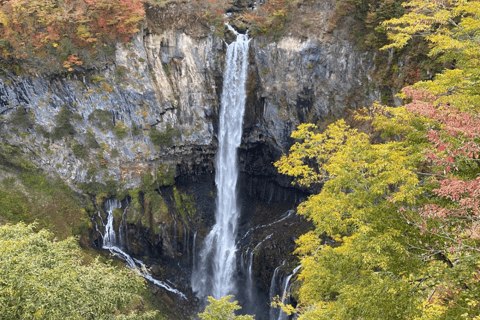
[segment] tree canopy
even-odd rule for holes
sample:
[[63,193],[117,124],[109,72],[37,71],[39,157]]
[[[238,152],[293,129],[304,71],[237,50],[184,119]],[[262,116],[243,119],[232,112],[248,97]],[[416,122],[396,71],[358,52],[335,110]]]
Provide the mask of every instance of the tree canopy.
[[254,320],[254,316],[248,315],[235,315],[234,311],[241,309],[237,301],[229,302],[234,297],[231,295],[220,298],[218,301],[209,295],[208,300],[209,304],[203,313],[199,313],[198,316],[203,320]]
[[14,225],[6,225],[0,226],[0,313],[3,319],[150,319],[155,316],[156,312],[141,312],[142,306],[142,300],[138,293],[144,291],[144,279],[132,271],[125,269],[120,269],[101,263],[97,260],[90,264],[84,264],[80,252],[73,238],[61,241],[51,241],[52,234],[45,230],[34,232],[34,225],[27,225],[21,223]]
[[95,60],[104,60],[105,55],[111,58],[114,51],[115,41],[128,41],[133,34],[138,31],[139,22],[143,20],[145,14],[143,6],[143,0],[121,0],[117,1],[99,0],[9,0],[0,2],[0,57],[5,58],[13,58],[30,63],[30,67],[34,67],[38,64],[44,64],[47,56],[54,59],[44,68],[62,69],[72,71],[75,66],[80,66],[86,64],[88,68],[95,64]]
[[407,103],[404,107],[392,108],[376,104],[358,113],[355,121],[365,121],[371,128],[363,132],[350,128],[342,119],[331,125],[322,133],[318,133],[314,125],[302,125],[291,135],[298,141],[285,156],[276,163],[280,172],[295,177],[296,183],[305,186],[324,183],[320,193],[312,196],[299,207],[299,212],[314,223],[315,230],[299,238],[297,251],[302,263],[301,286],[298,292],[300,319],[471,319],[480,317],[480,263],[480,124],[479,75],[480,3],[476,1],[441,1],[419,0],[406,3],[406,12],[402,17],[385,22],[394,42],[385,49],[402,47],[414,36],[424,36],[431,44],[430,54],[448,62],[449,68],[431,80],[420,82],[403,90],[402,96]]

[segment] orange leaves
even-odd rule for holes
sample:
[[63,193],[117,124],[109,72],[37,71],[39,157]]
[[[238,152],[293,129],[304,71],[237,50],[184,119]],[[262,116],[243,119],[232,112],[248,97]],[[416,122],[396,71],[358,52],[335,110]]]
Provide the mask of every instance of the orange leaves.
[[[112,43],[116,41],[123,41],[130,38],[138,29],[138,23],[144,18],[143,0],[119,0],[115,1],[105,0],[10,0],[0,8],[0,38],[7,40],[11,48],[3,48],[1,55],[5,57],[11,56],[17,59],[34,58],[45,54],[52,45],[56,50],[58,57],[69,55],[67,60],[59,62],[69,71],[73,65],[80,65],[79,54],[83,49],[95,49],[100,44]],[[75,46],[61,51],[57,44],[63,39],[68,39]],[[71,57],[76,57],[74,62]]]
[[80,66],[84,64],[83,63],[81,60],[80,61],[77,55],[69,55],[67,61],[66,60],[63,64],[63,67],[67,69],[69,71],[73,71],[72,66],[76,65]]

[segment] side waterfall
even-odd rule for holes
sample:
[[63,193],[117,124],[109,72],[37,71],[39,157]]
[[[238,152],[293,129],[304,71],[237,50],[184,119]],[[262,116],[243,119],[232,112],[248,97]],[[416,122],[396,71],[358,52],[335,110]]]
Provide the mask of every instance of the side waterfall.
[[247,74],[249,38],[245,35],[238,34],[231,26],[227,25],[230,30],[237,35],[237,39],[227,47],[226,64],[221,102],[220,124],[218,136],[219,146],[217,151],[215,168],[216,172],[215,180],[218,192],[217,201],[217,207],[215,215],[216,223],[206,238],[197,263],[192,275],[192,289],[201,298],[211,295],[217,299],[227,295],[235,293],[235,282],[233,277],[236,270],[236,253],[237,249],[235,243],[238,219],[240,214],[236,199],[236,188],[238,175],[237,160],[237,150],[241,142],[242,128],[246,97],[245,86]]
[[[283,284],[283,288],[281,300],[282,303],[287,304],[289,303],[289,296],[288,298],[290,291],[290,280],[296,273],[300,268],[302,266],[300,265],[293,270],[292,274],[288,275],[285,279]],[[286,320],[288,319],[288,315],[280,309],[279,313],[278,320]],[[270,320],[274,320],[276,319],[272,319]]]
[[148,271],[144,263],[137,259],[133,258],[122,249],[124,246],[122,232],[123,218],[125,215],[125,211],[122,216],[122,222],[120,223],[119,238],[120,241],[117,241],[117,237],[115,232],[113,223],[114,221],[113,210],[117,208],[121,208],[121,203],[116,199],[109,199],[105,201],[105,209],[108,214],[107,219],[107,223],[105,226],[105,233],[103,236],[103,248],[108,250],[113,254],[123,260],[124,260],[128,267],[135,271],[146,279],[158,286],[178,295],[184,299],[188,299],[185,294],[163,282],[153,278]]

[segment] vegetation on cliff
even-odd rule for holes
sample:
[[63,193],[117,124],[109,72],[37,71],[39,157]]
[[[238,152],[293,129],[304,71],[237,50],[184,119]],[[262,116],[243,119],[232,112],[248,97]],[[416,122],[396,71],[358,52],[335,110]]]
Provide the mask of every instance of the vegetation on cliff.
[[113,56],[116,41],[128,41],[133,34],[138,31],[138,24],[144,17],[143,0],[123,0],[119,1],[97,0],[12,0],[2,1],[0,9],[0,55],[5,62],[11,63],[14,59],[22,65],[34,70],[53,72],[72,71],[78,66],[90,68],[110,60]]
[[1,281],[0,298],[0,314],[7,319],[84,319],[88,318],[103,319],[151,319],[155,317],[155,312],[143,312],[143,299],[137,294],[144,290],[144,280],[128,269],[120,269],[109,266],[96,260],[85,265],[73,238],[61,241],[51,241],[53,235],[45,230],[35,233],[33,225],[27,225],[20,223],[14,226],[8,225],[0,226],[0,277]]
[[297,251],[302,262],[301,286],[298,291],[300,319],[451,319],[476,318],[480,316],[479,301],[480,296],[478,275],[480,211],[479,207],[480,101],[478,97],[478,41],[480,13],[479,3],[467,1],[437,1],[423,0],[406,3],[408,11],[403,17],[383,23],[392,32],[393,46],[403,47],[412,35],[422,34],[431,44],[430,55],[440,54],[451,66],[432,80],[417,83],[411,88],[404,88],[403,96],[408,103],[402,108],[388,108],[377,104],[357,115],[357,123],[365,132],[350,128],[342,120],[332,125],[323,133],[316,133],[314,125],[301,125],[292,136],[300,141],[276,164],[281,172],[295,177],[299,185],[323,184],[322,191],[300,206],[299,212],[315,223],[315,230],[299,238]]
[[235,315],[235,311],[241,309],[237,301],[230,302],[229,300],[233,299],[233,295],[231,295],[220,298],[221,299],[217,300],[212,297],[208,297],[209,305],[206,307],[204,312],[198,314],[199,318],[203,320],[253,320],[255,316],[247,315]]
[[[163,318],[161,314],[148,311],[159,307],[151,305],[154,300],[146,289],[144,279],[120,264],[116,267],[111,266],[112,260],[89,249],[88,236],[91,226],[89,203],[71,189],[60,178],[47,175],[26,158],[36,157],[33,153],[25,151],[20,147],[1,142],[0,147],[0,265],[0,314],[9,319],[75,319],[93,316],[97,318]],[[78,243],[85,249],[80,251]]]

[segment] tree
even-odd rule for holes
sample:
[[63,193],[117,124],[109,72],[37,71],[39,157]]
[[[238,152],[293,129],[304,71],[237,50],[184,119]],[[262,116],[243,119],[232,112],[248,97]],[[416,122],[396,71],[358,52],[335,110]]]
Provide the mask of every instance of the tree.
[[478,46],[480,27],[480,2],[465,0],[416,0],[403,4],[409,11],[398,19],[392,19],[382,23],[390,30],[389,37],[393,42],[383,48],[402,48],[414,37],[422,36],[430,43],[431,47],[429,55],[434,57],[436,56],[450,66],[432,80],[416,83],[413,88],[426,90],[435,97],[436,103],[447,103],[464,112],[474,112],[480,103],[480,92],[478,84],[480,77],[480,53]]
[[233,295],[228,296],[224,297],[217,300],[212,297],[208,297],[208,302],[210,303],[206,308],[204,312],[198,314],[201,320],[253,320],[255,316],[245,315],[235,315],[234,311],[242,308],[238,305],[238,301],[230,302],[229,300],[233,298]]
[[0,57],[5,58],[13,58],[24,62],[28,61],[34,67],[47,57],[54,57],[54,64],[49,67],[57,67],[57,63],[68,71],[73,71],[73,67],[83,65],[87,62],[92,64],[90,55],[94,55],[98,60],[102,54],[114,51],[113,45],[117,41],[121,42],[128,41],[133,34],[137,32],[139,23],[143,20],[145,13],[143,6],[143,0],[121,0],[117,1],[101,0],[10,0],[4,2],[0,7]]
[[372,145],[368,135],[349,128],[343,120],[339,120],[322,133],[314,133],[314,125],[301,125],[291,136],[302,141],[292,146],[289,155],[281,158],[276,164],[280,172],[297,177],[297,182],[305,186],[320,182],[324,183],[321,192],[299,206],[298,212],[314,223],[315,230],[299,237],[297,253],[301,258],[302,270],[299,278],[303,281],[298,293],[302,312],[301,319],[405,319],[416,311],[416,296],[410,294],[409,276],[419,262],[406,259],[405,235],[416,230],[409,230],[397,210],[403,205],[415,205],[415,196],[419,194],[417,174],[411,172],[419,158],[415,149],[402,142],[390,142]]
[[81,254],[73,238],[57,242],[51,240],[52,234],[44,230],[34,233],[34,225],[27,225],[20,223],[16,225],[6,225],[0,226],[0,314],[6,319],[149,319],[155,316],[155,312],[139,312],[142,308],[142,300],[138,293],[144,291],[144,279],[129,270],[113,268],[96,260],[90,264],[85,264],[82,260]]
[[301,257],[302,268],[299,294],[301,319],[447,319],[478,318],[480,314],[480,270],[478,263],[480,256],[480,138],[479,59],[480,3],[476,1],[441,1],[419,0],[405,4],[409,11],[403,17],[385,22],[395,43],[386,48],[401,47],[413,36],[423,35],[431,44],[431,56],[439,55],[450,67],[430,81],[419,82],[403,91],[403,98],[411,102],[400,108],[388,108],[376,104],[356,118],[371,124],[369,135],[348,128],[342,120],[332,125],[323,133],[315,133],[313,125],[303,125],[291,136],[299,140],[277,164],[280,172],[296,177],[296,182],[302,185],[324,183],[321,193],[312,196],[299,207],[299,212],[314,222],[315,230],[299,238],[297,252]]

